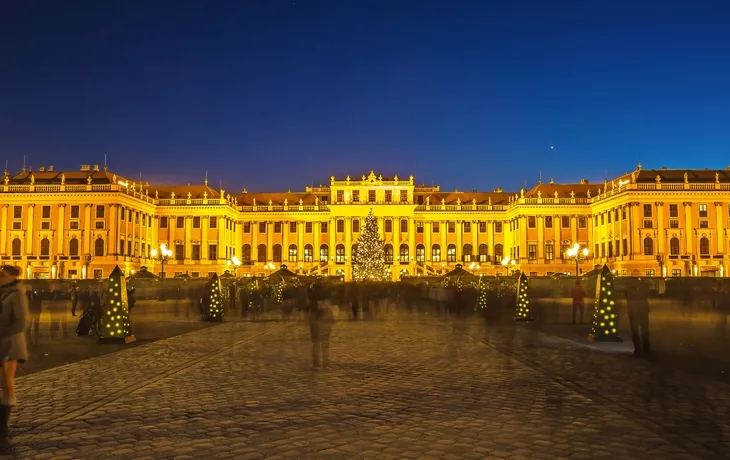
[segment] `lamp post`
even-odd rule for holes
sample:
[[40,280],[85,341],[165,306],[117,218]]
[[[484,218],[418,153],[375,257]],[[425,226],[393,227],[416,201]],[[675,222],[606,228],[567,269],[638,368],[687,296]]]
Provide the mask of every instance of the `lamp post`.
[[227,266],[229,267],[233,267],[234,275],[237,279],[237,272],[238,268],[242,265],[241,261],[235,256],[232,257],[232,258],[226,261]]
[[579,262],[583,260],[587,260],[589,252],[587,247],[581,247],[579,243],[575,243],[573,246],[566,251],[566,254],[569,258],[574,260],[576,265],[576,270],[575,274],[576,278],[576,282],[579,278]]
[[511,259],[510,257],[506,257],[502,260],[501,264],[506,267],[510,266],[511,264],[512,268],[512,273],[514,273],[514,266],[515,266],[517,262],[515,259]]
[[265,263],[264,268],[269,271],[269,275],[271,275],[271,272],[277,268],[273,262],[270,262],[266,264]]
[[167,260],[172,256],[172,250],[167,248],[166,244],[163,243],[159,244],[159,249],[151,249],[151,257],[161,263],[161,287],[162,293],[159,300],[165,300],[164,286],[165,274],[164,265]]

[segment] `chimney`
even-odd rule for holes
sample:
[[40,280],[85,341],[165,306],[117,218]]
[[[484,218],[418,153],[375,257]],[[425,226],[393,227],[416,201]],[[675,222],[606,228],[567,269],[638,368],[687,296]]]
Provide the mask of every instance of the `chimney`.
[[580,181],[580,184],[584,185],[589,183],[588,182],[588,181],[584,178],[583,177]]
[[49,165],[48,168],[48,172],[54,172],[54,167],[53,165]]
[[494,193],[501,193],[503,192],[502,188],[496,188],[498,189],[494,189]]
[[99,165],[97,164],[95,164],[93,170],[98,172],[99,170]]
[[90,165],[86,164],[82,164],[80,170],[83,171],[89,171],[91,170]]
[[45,172],[45,168],[46,167],[43,166],[39,167],[39,172]]

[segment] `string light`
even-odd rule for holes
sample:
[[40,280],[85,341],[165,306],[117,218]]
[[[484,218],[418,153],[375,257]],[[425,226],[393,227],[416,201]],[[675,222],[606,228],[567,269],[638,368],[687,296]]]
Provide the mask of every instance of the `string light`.
[[596,341],[607,341],[618,342],[622,341],[618,334],[618,326],[619,322],[618,311],[615,304],[614,285],[614,278],[612,272],[605,264],[597,281],[597,294],[594,309],[591,338]]
[[223,303],[220,286],[220,280],[215,272],[211,277],[206,285],[207,294],[206,297],[206,302],[205,321],[223,321],[224,316]]
[[129,315],[127,290],[125,277],[120,268],[116,266],[110,276],[108,283],[108,294],[106,304],[102,309],[102,316],[100,321],[101,327],[99,332],[100,340],[104,341],[111,340],[124,340],[132,337],[131,330],[131,324]]
[[477,304],[476,306],[477,310],[482,310],[487,308],[488,294],[489,291],[487,283],[480,276],[478,283],[478,293]]
[[534,319],[530,315],[528,290],[529,282],[528,278],[523,271],[518,279],[516,297],[516,306],[515,321],[533,321]]
[[357,248],[356,253],[353,259],[353,277],[355,281],[388,281],[388,271],[385,264],[384,243],[379,237],[377,218],[374,216],[372,208],[365,220],[360,236],[357,242]]

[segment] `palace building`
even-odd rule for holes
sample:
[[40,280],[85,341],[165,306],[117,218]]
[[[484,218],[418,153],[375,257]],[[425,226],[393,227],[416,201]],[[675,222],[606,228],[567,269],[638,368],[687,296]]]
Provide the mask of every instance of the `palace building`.
[[129,275],[144,266],[154,273],[162,273],[160,255],[152,256],[161,243],[171,250],[164,266],[166,276],[204,277],[229,270],[239,276],[264,275],[284,264],[297,273],[328,275],[339,274],[351,279],[353,254],[364,219],[371,209],[377,217],[381,236],[385,241],[385,257],[395,281],[402,275],[423,276],[442,274],[460,264],[474,273],[498,277],[519,270],[534,276],[576,272],[576,260],[568,255],[568,249],[579,244],[577,269],[583,273],[604,262],[621,276],[724,276],[730,264],[730,170],[645,170],[640,165],[632,172],[602,183],[581,182],[570,184],[538,183],[533,188],[509,192],[443,191],[437,186],[416,185],[413,177],[383,177],[372,172],[357,177],[331,178],[327,186],[307,187],[302,192],[256,193],[233,193],[204,184],[177,186],[138,183],[97,166],[83,165],[79,171],[56,171],[51,167],[11,174],[6,170],[0,188],[0,262],[20,265],[28,278],[105,278],[117,264]]

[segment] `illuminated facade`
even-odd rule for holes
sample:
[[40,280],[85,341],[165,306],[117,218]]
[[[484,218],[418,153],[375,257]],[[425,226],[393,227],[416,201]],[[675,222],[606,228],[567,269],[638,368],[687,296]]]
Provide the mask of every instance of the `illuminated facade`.
[[[442,192],[438,186],[415,185],[414,178],[384,178],[372,172],[366,176],[331,179],[328,186],[308,187],[302,192],[232,194],[207,185],[168,186],[134,182],[106,170],[86,165],[79,171],[55,172],[52,167],[12,175],[6,172],[0,187],[0,260],[23,267],[28,278],[103,278],[118,264],[128,275],[142,266],[159,273],[160,263],[151,252],[163,242],[173,252],[165,265],[166,277],[186,274],[195,278],[234,269],[238,276],[267,274],[283,263],[295,272],[313,274],[343,274],[350,279],[352,255],[364,218],[372,208],[386,246],[386,258],[394,280],[403,275],[436,275],[451,269],[458,263],[475,273],[502,276],[518,269],[532,275],[575,272],[575,262],[564,254],[575,242],[589,249],[588,258],[579,262],[581,272],[606,263],[620,275],[665,276],[724,276],[729,266],[730,170],[643,170],[640,165],[632,172],[604,183],[542,184],[516,192]],[[242,263],[237,267],[229,264],[231,260]]]

